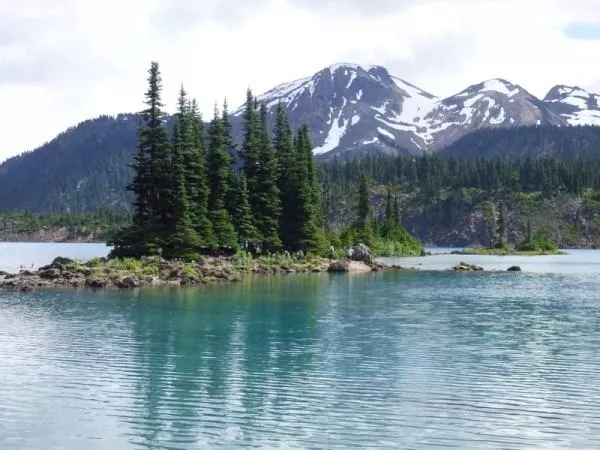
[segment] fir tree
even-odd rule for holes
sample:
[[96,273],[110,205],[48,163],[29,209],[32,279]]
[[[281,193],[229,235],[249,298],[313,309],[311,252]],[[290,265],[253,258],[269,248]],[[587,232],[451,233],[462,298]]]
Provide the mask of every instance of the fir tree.
[[215,107],[215,113],[210,125],[209,136],[210,143],[209,144],[208,163],[210,192],[209,201],[209,206],[210,216],[218,246],[221,247],[231,249],[237,248],[237,238],[231,217],[226,207],[226,202],[229,192],[229,183],[231,179],[231,157],[225,147],[226,143],[225,140],[223,124]]
[[[174,142],[173,169],[174,195],[171,207],[173,212],[173,221],[168,240],[164,245],[164,256],[169,259],[176,258],[191,259],[196,257],[199,243],[199,239],[194,229],[191,218],[190,207],[186,185],[186,177],[183,154],[183,149],[179,124],[176,124],[174,131]],[[180,96],[180,106],[185,105],[185,93],[182,88]]]
[[297,238],[297,244],[302,250],[319,254],[325,253],[326,243],[323,227],[323,215],[322,217],[320,187],[318,183],[308,128],[305,124],[298,132],[296,140],[296,161],[297,171],[296,190],[295,194],[298,207],[296,219],[298,233]]
[[279,163],[278,186],[280,193],[282,211],[280,221],[280,232],[284,247],[293,250],[298,250],[296,231],[296,227],[298,219],[297,197],[297,193],[300,174],[295,152],[292,132],[283,106],[280,103],[277,108],[273,142],[273,146]]
[[232,218],[238,213],[236,213],[238,198],[238,177],[236,168],[238,156],[236,150],[236,145],[233,140],[232,133],[232,127],[229,114],[227,100],[224,100],[221,115],[221,122],[223,134],[224,147],[230,157],[230,165],[228,185],[229,187],[225,200],[226,208]]
[[259,153],[260,147],[260,139],[258,115],[256,109],[256,103],[251,91],[248,89],[244,117],[244,137],[242,146],[241,157],[249,191],[250,205],[252,209],[256,208],[259,202],[257,194],[259,190],[258,181],[258,174],[260,162],[260,157]]
[[245,177],[243,173],[240,173],[237,178],[236,183],[236,204],[235,213],[233,216],[234,225],[238,235],[238,238],[243,247],[246,248],[252,244],[259,242],[260,237],[254,225],[254,219],[250,207],[249,202],[247,185]]
[[174,196],[172,178],[171,151],[167,130],[164,124],[161,97],[162,85],[158,62],[152,62],[148,74],[148,89],[145,94],[147,108],[140,113],[142,123],[138,131],[138,149],[132,164],[134,175],[132,182],[127,188],[134,193],[134,214],[131,226],[121,231],[112,243],[114,248],[110,255],[115,257],[130,256],[137,257],[160,253],[168,233],[173,224],[173,216],[170,203]]
[[373,239],[372,214],[369,196],[369,187],[367,178],[365,174],[361,174],[359,182],[358,191],[357,218],[354,227],[358,237],[364,244],[370,245]]
[[266,108],[263,104],[260,108],[258,142],[258,161],[253,190],[249,187],[250,201],[255,221],[256,228],[261,232],[262,243],[266,251],[275,251],[281,249],[282,243],[279,234],[279,219],[281,211],[281,206],[277,184],[278,176],[278,170],[277,159],[271,143],[267,125],[267,115]]
[[209,195],[208,176],[206,157],[206,149],[204,127],[201,116],[199,113],[196,101],[193,99],[189,106],[187,122],[190,134],[190,148],[185,161],[187,189],[191,204],[191,217],[202,246],[209,248],[216,246],[216,239],[214,235],[213,228],[208,216],[208,199]]

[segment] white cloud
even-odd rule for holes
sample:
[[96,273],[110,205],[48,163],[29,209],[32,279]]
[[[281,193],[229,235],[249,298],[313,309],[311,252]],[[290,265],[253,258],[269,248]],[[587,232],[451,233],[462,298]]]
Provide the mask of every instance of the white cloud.
[[292,0],[229,1],[209,0],[55,0],[22,0],[18,3],[0,0],[0,122],[3,126],[0,159],[36,147],[77,122],[97,115],[140,110],[145,88],[146,71],[152,58],[161,62],[167,107],[172,110],[180,81],[197,98],[206,114],[211,113],[212,105],[227,96],[232,109],[242,101],[248,85],[259,93],[278,83],[307,76],[332,63],[342,61],[385,65],[392,73],[437,95],[448,96],[484,79],[502,77],[519,84],[540,97],[557,83],[572,84],[600,91],[600,41],[569,39],[563,29],[574,23],[586,23],[600,15],[600,4],[594,0],[485,0],[411,0],[400,3],[395,0],[350,0],[340,7],[340,1]]

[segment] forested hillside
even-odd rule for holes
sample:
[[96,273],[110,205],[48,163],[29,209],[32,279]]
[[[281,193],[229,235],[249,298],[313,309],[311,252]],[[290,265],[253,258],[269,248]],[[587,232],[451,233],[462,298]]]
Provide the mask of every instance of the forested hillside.
[[600,127],[593,126],[560,127],[548,126],[531,126],[527,127],[491,129],[482,129],[468,135],[442,150],[440,154],[447,157],[460,157],[464,158],[483,157],[505,157],[518,158],[528,156],[556,157],[562,159],[573,159],[583,157],[600,157]]
[[37,150],[24,153],[0,164],[0,211],[30,210],[37,212],[56,212],[77,214],[107,209],[118,211],[130,209],[131,197],[124,188],[131,179],[131,171],[129,167],[136,144],[136,133],[139,122],[138,115],[124,114],[116,117],[103,116],[96,119],[85,121],[61,134]]
[[508,239],[510,243],[520,242],[526,235],[528,222],[537,230],[545,232],[563,247],[587,247],[600,245],[600,158],[562,160],[555,158],[485,158],[465,159],[433,157],[418,158],[378,156],[345,163],[336,161],[322,165],[320,175],[323,181],[325,215],[331,228],[339,228],[352,217],[356,188],[362,174],[366,173],[371,181],[375,217],[383,213],[385,194],[388,186],[397,191],[403,225],[427,244],[456,246],[491,245],[496,239],[498,212],[501,207],[506,207],[508,214]]

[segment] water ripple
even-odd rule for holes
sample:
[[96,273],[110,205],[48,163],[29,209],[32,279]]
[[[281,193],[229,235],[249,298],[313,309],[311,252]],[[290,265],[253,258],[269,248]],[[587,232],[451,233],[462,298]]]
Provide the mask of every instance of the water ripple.
[[600,332],[599,283],[596,279],[552,274],[530,274],[508,280],[504,273],[462,276],[451,273],[420,273],[412,274],[380,274],[362,277],[302,277],[267,280],[236,286],[171,293],[70,292],[0,293],[0,448],[23,449],[61,448],[178,449],[223,447],[266,448],[471,448],[476,449],[595,448],[600,431]]

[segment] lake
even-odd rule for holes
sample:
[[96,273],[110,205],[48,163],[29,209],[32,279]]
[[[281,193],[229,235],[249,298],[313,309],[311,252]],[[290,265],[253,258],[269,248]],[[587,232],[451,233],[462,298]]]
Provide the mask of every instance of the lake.
[[[225,286],[136,292],[55,290],[30,293],[0,292],[0,449],[73,449],[340,448],[578,449],[597,448],[600,425],[600,251],[574,251],[569,256],[520,259],[447,255],[398,260],[403,266],[422,264],[423,271],[345,276],[314,275],[262,278]],[[501,270],[517,262],[526,272],[458,273],[428,269],[447,268],[463,259]]]

